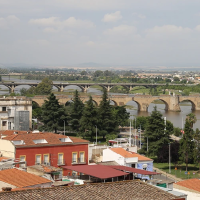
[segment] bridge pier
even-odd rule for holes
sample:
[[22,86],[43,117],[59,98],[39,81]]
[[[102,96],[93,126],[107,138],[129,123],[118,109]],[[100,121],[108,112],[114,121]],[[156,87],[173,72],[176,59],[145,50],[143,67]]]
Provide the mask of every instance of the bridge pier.
[[16,86],[14,85],[6,85],[4,86],[8,87],[9,91],[9,93],[14,93],[14,90]]
[[81,85],[82,92],[87,93],[87,91],[89,88],[89,86],[87,85]]
[[180,112],[181,111],[179,103],[179,96],[178,96],[172,95],[174,96],[170,96],[169,100],[168,109],[170,111]]

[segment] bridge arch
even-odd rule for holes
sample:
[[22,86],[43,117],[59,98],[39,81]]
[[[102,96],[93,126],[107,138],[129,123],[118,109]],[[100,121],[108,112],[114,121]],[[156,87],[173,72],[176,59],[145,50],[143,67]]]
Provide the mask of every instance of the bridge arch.
[[[136,110],[140,111],[141,109],[141,103],[140,105],[139,101],[137,101],[133,99],[130,101],[125,102],[125,104],[127,107],[128,109],[128,106],[134,107],[130,109],[132,109],[134,108],[134,110]],[[137,106],[137,109],[135,109],[135,105],[134,104],[138,105]]]
[[191,104],[191,110],[196,110],[196,106],[194,102],[192,100],[188,99],[183,99],[185,100],[179,101],[179,105],[181,106],[181,103],[188,102],[192,103]]
[[[98,107],[98,105],[97,101],[93,100],[92,100],[94,105],[96,106],[94,107]],[[86,104],[89,100],[87,100],[83,102]]]
[[[115,100],[111,99],[109,99],[110,105],[116,106],[118,106],[117,102]],[[113,105],[113,104],[114,104],[115,105]]]
[[69,105],[73,103],[73,100],[69,100],[63,105],[66,106],[71,106]]
[[[150,106],[151,103],[152,105],[152,103],[156,104],[160,104],[164,103],[165,107],[164,110],[167,111],[169,110],[169,106],[168,102],[163,99],[159,97],[156,98],[151,100],[151,102],[149,102],[149,105],[147,107],[147,112]],[[163,103],[160,103],[161,102]]]

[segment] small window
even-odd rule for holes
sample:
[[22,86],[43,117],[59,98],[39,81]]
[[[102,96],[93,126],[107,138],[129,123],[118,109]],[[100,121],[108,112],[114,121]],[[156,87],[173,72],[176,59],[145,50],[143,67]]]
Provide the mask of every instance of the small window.
[[7,121],[2,121],[2,126],[7,126]]
[[36,155],[36,159],[35,164],[41,164],[41,155]]
[[58,165],[62,165],[64,162],[63,157],[63,153],[59,153],[58,156]]
[[44,154],[43,160],[45,165],[49,165],[49,154]]
[[81,163],[85,162],[85,152],[80,152],[80,161]]
[[6,107],[2,107],[2,111],[6,111]]
[[72,163],[77,163],[77,153],[75,152],[76,153],[72,153]]
[[[26,161],[26,157],[27,156],[24,155],[20,156],[20,161]],[[27,166],[24,164],[20,164],[20,168],[25,168]]]

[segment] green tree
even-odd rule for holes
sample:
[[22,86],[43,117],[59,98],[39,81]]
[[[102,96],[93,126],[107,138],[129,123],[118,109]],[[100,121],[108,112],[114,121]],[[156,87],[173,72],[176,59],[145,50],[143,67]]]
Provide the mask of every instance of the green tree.
[[42,107],[41,122],[43,122],[43,126],[40,127],[40,130],[51,131],[55,131],[53,132],[57,133],[57,131],[62,129],[63,131],[63,124],[64,124],[63,120],[65,120],[66,122],[67,117],[64,106],[60,105],[58,101],[53,93],[51,93],[48,98],[48,100],[45,100],[45,102]]
[[92,137],[96,135],[97,118],[97,110],[94,105],[92,97],[90,95],[90,99],[87,102],[83,110],[83,113],[80,122],[80,130],[84,138],[85,135],[89,135],[92,140]]
[[141,124],[141,129],[144,130],[145,130],[146,125],[147,123],[147,119],[148,117],[143,116],[139,116],[136,118],[136,122],[134,118],[133,122],[133,126],[136,130],[139,126],[140,127]]
[[196,124],[197,118],[196,120],[196,115],[192,113],[191,113],[187,115],[187,118],[190,124],[190,126],[192,129],[195,122]]
[[49,95],[51,93],[52,89],[53,85],[52,87],[53,82],[48,78],[47,77],[43,79],[42,82],[41,81],[35,89],[35,94],[40,95]]
[[189,160],[193,157],[194,143],[193,139],[194,133],[189,120],[190,119],[186,118],[186,122],[185,124],[183,137],[180,141],[180,146],[179,150],[180,158],[182,161],[186,163],[186,170],[187,172]]
[[129,117],[130,114],[128,113],[125,107],[126,106],[114,106],[116,107],[112,107],[112,113],[117,124],[117,125],[122,127],[127,125],[127,124]]
[[[147,119],[146,129],[144,133],[144,142],[141,150],[138,151],[141,153],[151,155],[157,155],[159,151],[162,147],[170,142],[169,136],[173,133],[173,124],[167,121],[166,127],[166,131],[165,129],[164,118],[163,120],[162,115],[158,110],[157,112],[157,108],[155,105],[154,109],[151,114]],[[147,136],[148,138],[148,153],[147,150]]]
[[73,131],[79,132],[80,124],[80,120],[83,114],[84,105],[79,96],[79,94],[77,90],[76,90],[74,94],[73,101],[71,104],[70,115],[70,126]]
[[199,164],[199,172],[200,170],[200,133],[199,129],[196,129],[194,137],[194,155],[193,153],[194,157],[194,161]]
[[118,128],[117,123],[114,116],[112,112],[112,107],[108,98],[107,92],[108,91],[104,90],[98,111],[98,127],[100,135],[102,135],[104,139],[106,135],[111,134],[115,134],[117,133],[119,129]]

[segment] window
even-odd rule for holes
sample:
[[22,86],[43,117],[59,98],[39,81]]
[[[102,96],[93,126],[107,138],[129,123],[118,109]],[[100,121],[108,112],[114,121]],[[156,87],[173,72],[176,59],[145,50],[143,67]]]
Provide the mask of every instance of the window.
[[6,107],[2,107],[2,111],[6,111]]
[[[20,157],[20,161],[26,161],[26,156],[25,155],[21,155]],[[26,164],[20,164],[20,168],[25,168],[26,166]]]
[[80,159],[81,164],[82,163],[85,162],[85,152],[81,152],[79,153]]
[[7,126],[7,121],[2,121],[2,126]]
[[77,163],[77,152],[73,152],[72,155],[72,163]]
[[43,161],[45,165],[49,165],[49,154],[44,154],[43,157]]
[[63,157],[63,153],[58,153],[58,165],[62,165],[64,162]]
[[36,154],[36,157],[35,164],[41,164],[41,154]]

